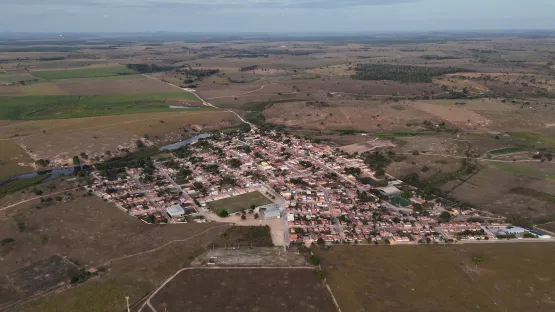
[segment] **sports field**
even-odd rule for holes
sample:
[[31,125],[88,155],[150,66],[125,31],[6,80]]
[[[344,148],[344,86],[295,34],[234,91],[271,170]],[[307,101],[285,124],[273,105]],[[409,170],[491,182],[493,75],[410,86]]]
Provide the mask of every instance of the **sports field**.
[[84,78],[105,77],[110,76],[129,75],[136,74],[136,72],[132,70],[122,66],[114,66],[112,67],[101,67],[79,68],[70,69],[62,70],[49,70],[33,71],[32,74],[37,77],[48,80],[61,79]]
[[173,105],[175,100],[194,101],[199,101],[194,94],[183,92],[178,93],[120,94],[89,96],[31,96],[9,97],[4,98],[3,102],[0,106],[0,119],[9,120],[31,120],[50,119],[73,118],[151,112],[176,111],[168,106]]
[[229,213],[233,213],[239,211],[250,209],[252,205],[257,206],[265,205],[272,203],[269,199],[259,192],[257,191],[223,199],[210,202],[207,205],[214,211],[218,213],[225,210]]

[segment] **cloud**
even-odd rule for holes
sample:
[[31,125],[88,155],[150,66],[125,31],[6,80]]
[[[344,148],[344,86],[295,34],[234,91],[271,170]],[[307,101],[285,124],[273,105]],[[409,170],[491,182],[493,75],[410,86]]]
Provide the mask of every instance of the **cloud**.
[[192,9],[196,8],[201,9],[236,8],[246,9],[253,8],[303,8],[326,9],[332,9],[346,7],[380,5],[389,5],[421,1],[422,0],[48,0],[48,2],[41,0],[3,0],[4,4],[11,4],[25,6],[39,5],[44,6],[60,5],[77,6],[115,7],[126,8],[185,8]]

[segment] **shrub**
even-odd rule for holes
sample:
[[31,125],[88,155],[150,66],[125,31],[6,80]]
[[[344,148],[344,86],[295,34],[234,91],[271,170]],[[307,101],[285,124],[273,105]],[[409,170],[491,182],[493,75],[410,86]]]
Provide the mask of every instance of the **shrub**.
[[224,218],[229,216],[229,214],[227,210],[223,210],[219,212],[218,215],[220,217]]
[[314,265],[315,266],[316,266],[320,264],[320,258],[314,255],[312,255],[309,260],[310,264]]

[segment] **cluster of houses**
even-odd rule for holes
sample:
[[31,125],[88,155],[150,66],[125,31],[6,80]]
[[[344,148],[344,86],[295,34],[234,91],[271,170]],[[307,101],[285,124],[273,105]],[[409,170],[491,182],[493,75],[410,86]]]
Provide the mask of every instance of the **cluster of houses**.
[[[386,174],[378,174],[362,157],[351,155],[329,145],[317,143],[292,135],[254,129],[248,132],[221,133],[173,151],[173,158],[157,161],[153,180],[144,183],[141,168],[128,168],[123,176],[110,180],[96,173],[91,190],[129,213],[149,222],[184,222],[204,219],[198,216],[199,209],[214,201],[257,191],[262,193],[275,203],[259,208],[263,219],[284,218],[284,226],[292,243],[309,245],[313,243],[392,244],[441,243],[468,240],[490,240],[510,238],[550,238],[542,233],[532,233],[528,230],[508,225],[471,221],[481,218],[481,211],[473,209],[462,209],[440,198],[427,194]],[[252,203],[244,203],[246,209]]]

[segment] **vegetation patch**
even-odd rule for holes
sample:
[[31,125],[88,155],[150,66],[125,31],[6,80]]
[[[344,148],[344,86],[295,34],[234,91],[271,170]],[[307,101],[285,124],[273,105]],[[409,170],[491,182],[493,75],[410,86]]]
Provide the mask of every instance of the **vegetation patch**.
[[499,149],[489,151],[488,154],[495,156],[500,155],[513,153],[523,151],[523,149],[518,147],[509,147],[505,148]]
[[432,77],[461,72],[469,72],[469,70],[455,67],[428,67],[404,65],[380,64],[360,64],[355,67],[356,73],[352,78],[360,80],[389,80],[406,83],[432,83]]
[[0,186],[0,198],[7,195],[20,191],[32,186],[40,184],[51,175],[45,174],[47,175],[41,175],[29,179],[21,180],[16,180],[12,182],[7,183]]

